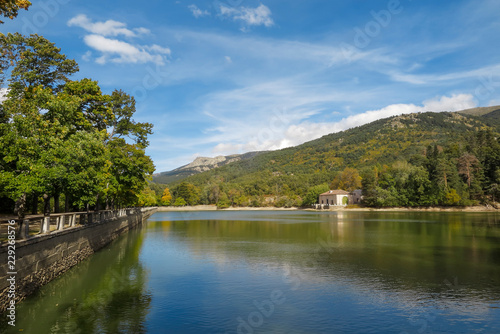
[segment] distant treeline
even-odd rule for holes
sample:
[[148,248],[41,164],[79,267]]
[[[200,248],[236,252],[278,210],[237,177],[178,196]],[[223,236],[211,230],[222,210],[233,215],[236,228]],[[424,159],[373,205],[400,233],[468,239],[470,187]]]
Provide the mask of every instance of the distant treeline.
[[471,136],[466,147],[461,147],[457,144],[451,144],[444,147],[436,145],[429,146],[423,156],[415,155],[408,161],[400,161],[388,166],[377,166],[362,173],[363,182],[364,204],[372,207],[419,206],[465,206],[498,201],[500,197],[500,146],[498,138],[490,131],[481,130],[475,136]]

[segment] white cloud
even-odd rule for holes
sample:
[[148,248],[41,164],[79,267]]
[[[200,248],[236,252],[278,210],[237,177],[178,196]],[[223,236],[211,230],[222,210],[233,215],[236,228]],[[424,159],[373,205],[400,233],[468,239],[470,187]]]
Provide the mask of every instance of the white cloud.
[[[175,30],[165,29],[164,34],[176,36],[177,42],[176,49],[179,53],[183,52],[182,57],[169,69],[168,82],[183,80],[198,80],[202,78],[212,79],[226,74],[228,66],[222,66],[220,58],[230,55],[233,62],[243,66],[228,76],[229,81],[241,80],[247,83],[255,77],[262,76],[267,80],[276,76],[300,73],[313,72],[316,77],[323,74],[327,68],[354,66],[362,66],[362,71],[359,75],[365,76],[366,66],[371,65],[375,68],[379,68],[381,64],[390,65],[397,61],[393,55],[382,49],[368,50],[353,50],[351,62],[346,59],[343,49],[338,43],[324,42],[314,42],[258,37],[238,34],[234,35],[190,30]],[[196,46],[185,51],[186,46]],[[241,70],[251,68],[251,71]]]
[[223,57],[225,58],[226,62],[230,64],[231,62],[232,64],[232,60],[231,57],[227,56]]
[[267,27],[271,27],[275,23],[271,17],[272,14],[270,9],[266,5],[261,4],[256,8],[245,7],[233,8],[224,5],[220,5],[220,15],[229,17],[236,21],[243,21],[246,25],[251,26],[258,26],[263,25]]
[[499,63],[467,71],[456,72],[445,74],[424,74],[420,75],[416,74],[406,74],[394,71],[389,74],[392,79],[396,81],[414,84],[427,84],[448,81],[452,81],[472,79],[477,79],[479,84],[482,81],[490,81],[492,86],[500,86],[500,82],[492,79],[500,77],[500,63]]
[[0,104],[7,99],[6,95],[8,94],[8,89],[6,88],[0,88]]
[[296,77],[292,77],[227,91],[213,93],[205,97],[201,107],[205,116],[209,117],[214,125],[210,128],[205,129],[205,143],[215,145],[212,153],[221,154],[226,154],[249,151],[278,149],[289,146],[293,143],[285,139],[287,129],[294,124],[299,124],[308,119],[314,119],[323,112],[328,111],[332,104],[366,99],[372,96],[370,92],[351,94],[333,91],[331,87],[299,82]]
[[324,135],[345,130],[366,124],[380,119],[398,115],[430,111],[436,112],[447,111],[457,111],[476,107],[473,96],[469,94],[460,94],[449,97],[445,96],[424,101],[421,106],[413,104],[394,104],[378,110],[367,111],[363,113],[347,117],[337,122],[327,123],[315,123],[305,122],[298,125],[291,125],[286,132],[286,136],[281,141],[289,143],[293,146],[311,140],[318,138]]
[[150,31],[147,29],[142,27],[131,30],[126,28],[126,24],[122,22],[112,20],[108,20],[104,22],[97,22],[93,23],[85,14],[81,14],[74,17],[68,21],[68,26],[76,26],[80,27],[93,34],[98,34],[104,36],[117,36],[122,35],[128,37],[136,37],[141,34],[148,34]]
[[90,47],[104,54],[95,61],[100,64],[104,64],[108,61],[119,63],[144,63],[151,62],[159,64],[164,64],[164,57],[160,54],[153,54],[146,51],[147,50],[159,52],[163,54],[171,52],[156,45],[143,47],[135,46],[129,43],[114,39],[110,39],[99,35],[92,34],[84,37],[84,42]]
[[[368,111],[363,113],[346,117],[336,122],[314,122],[306,117],[300,118],[300,113],[295,112],[280,114],[276,113],[267,117],[264,126],[254,127],[247,123],[251,128],[245,131],[254,135],[247,136],[248,140],[240,143],[236,138],[231,142],[223,142],[216,144],[213,150],[213,154],[229,154],[239,152],[262,150],[274,150],[298,145],[325,135],[345,130],[362,125],[384,118],[404,114],[432,111],[436,112],[445,111],[455,111],[477,107],[474,98],[471,94],[460,94],[449,96],[444,96],[424,101],[422,105],[408,104],[393,104],[381,109]],[[225,132],[223,136],[234,137]]]
[[194,17],[197,18],[205,16],[209,16],[210,14],[211,13],[206,10],[202,11],[201,9],[196,6],[196,5],[193,4],[188,6],[188,9],[190,9]]
[[499,106],[500,104],[500,99],[496,99],[498,100],[493,100],[489,101],[488,106]]
[[[131,30],[126,28],[126,24],[118,21],[110,20],[103,22],[97,22],[93,23],[86,15],[81,14],[74,17],[68,21],[68,26],[78,26],[91,33],[84,37],[85,44],[91,48],[101,53],[95,60],[96,63],[102,65],[109,62],[118,63],[145,63],[152,62],[162,66],[165,62],[165,56],[171,55],[171,49],[154,44],[150,45],[142,45],[134,44],[117,39],[119,36],[134,37],[151,33],[148,29],[142,27]],[[90,61],[92,57],[92,52],[88,51],[81,57],[86,61]],[[111,36],[116,38],[107,38]]]
[[440,98],[435,98],[430,100],[424,101],[423,111],[449,111],[453,112],[476,107],[476,103],[473,96],[469,94],[454,94],[450,97],[444,96]]
[[90,61],[92,56],[92,52],[91,51],[87,51],[82,57],[83,60],[86,61]]
[[150,46],[144,46],[145,49],[149,51],[158,53],[162,54],[169,55],[171,54],[171,50],[169,48],[165,48],[155,44],[154,44]]

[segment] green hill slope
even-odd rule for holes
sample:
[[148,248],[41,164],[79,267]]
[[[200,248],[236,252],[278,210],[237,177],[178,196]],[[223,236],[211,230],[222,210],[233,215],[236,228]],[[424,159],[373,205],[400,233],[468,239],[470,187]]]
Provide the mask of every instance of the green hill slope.
[[210,158],[198,157],[191,163],[168,172],[163,172],[153,175],[153,182],[163,184],[167,184],[182,180],[190,176],[194,175],[238,161],[250,159],[264,152],[250,152],[243,154],[238,154],[227,156],[221,156],[214,158]]
[[[386,169],[401,160],[415,166],[423,166],[427,163],[429,146],[441,151],[445,148],[455,151],[455,155],[465,152],[481,130],[489,130],[495,133],[499,132],[497,111],[483,116],[474,116],[450,112],[434,113],[430,112],[404,115],[383,119],[345,131],[328,135],[295,147],[264,153],[243,161],[236,162],[196,175],[188,177],[185,181],[198,187],[201,202],[208,203],[218,200],[217,193],[227,195],[232,204],[237,203],[234,198],[249,202],[258,197],[261,204],[266,197],[272,196],[275,200],[281,196],[291,199],[300,197],[305,198],[312,187],[329,183],[342,171],[347,167],[354,168],[360,171],[376,168],[380,170]],[[448,160],[459,158],[449,155]],[[169,185],[175,188],[179,182]],[[210,198],[210,192],[216,193]]]
[[492,106],[490,107],[481,107],[468,109],[460,111],[459,112],[459,113],[468,115],[477,116],[481,116],[500,110],[500,106]]

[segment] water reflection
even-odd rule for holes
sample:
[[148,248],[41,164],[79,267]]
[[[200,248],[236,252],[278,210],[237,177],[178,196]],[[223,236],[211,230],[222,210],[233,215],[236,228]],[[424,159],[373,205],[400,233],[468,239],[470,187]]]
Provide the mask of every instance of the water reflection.
[[[498,309],[500,297],[499,239],[500,235],[498,214],[484,214],[386,213],[347,213],[343,212],[318,215],[280,214],[281,222],[274,219],[234,220],[232,216],[219,219],[208,216],[209,220],[200,220],[198,215],[178,222],[176,214],[156,219],[171,219],[172,237],[187,246],[192,257],[225,266],[229,263],[246,263],[250,269],[260,276],[263,268],[280,273],[282,286],[295,293],[304,289],[309,291],[313,286],[345,292],[359,304],[381,310],[390,305],[391,310],[406,319],[405,331],[426,332],[432,323],[435,328],[448,328],[448,317],[455,318],[455,325],[458,329],[460,322],[476,322],[482,325],[469,328],[481,330],[487,329],[485,318],[496,319],[496,328],[500,330]],[[386,330],[394,318],[384,318]],[[314,294],[319,301],[325,296]],[[442,319],[436,320],[438,314]]]
[[500,328],[500,220],[497,214],[366,212],[176,212],[155,214],[141,231],[131,233],[41,290],[40,294],[19,306],[19,325],[28,333],[335,333],[399,333],[463,332],[498,333]]
[[34,333],[145,333],[145,320],[148,313],[151,300],[151,295],[145,288],[147,273],[138,259],[144,236],[136,231],[121,238],[112,245],[93,255],[91,259],[86,260],[62,276],[41,289],[37,294],[27,299],[18,306],[18,314],[15,329],[2,322],[2,331]]

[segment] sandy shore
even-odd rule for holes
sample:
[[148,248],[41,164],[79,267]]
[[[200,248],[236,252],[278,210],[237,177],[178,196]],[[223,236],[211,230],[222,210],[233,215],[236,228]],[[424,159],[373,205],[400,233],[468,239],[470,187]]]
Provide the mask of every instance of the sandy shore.
[[[333,207],[327,210],[318,210],[310,208],[299,208],[295,207],[287,208],[265,207],[232,207],[220,210],[225,211],[294,211],[298,210],[318,212],[327,211],[373,211],[392,212],[403,211],[426,212],[500,212],[500,210],[490,206],[473,206],[471,207],[443,207],[415,208],[406,208],[402,207],[396,208],[360,208],[338,207]],[[158,212],[182,211],[215,211],[219,209],[214,205],[201,205],[199,206],[171,207],[159,207]]]
[[214,205],[198,205],[200,206],[195,206],[173,207],[159,207],[158,212],[182,211],[214,211],[218,210],[223,211],[283,211],[298,210],[302,210],[299,208],[286,208],[264,207],[232,207],[224,209],[219,209]]

